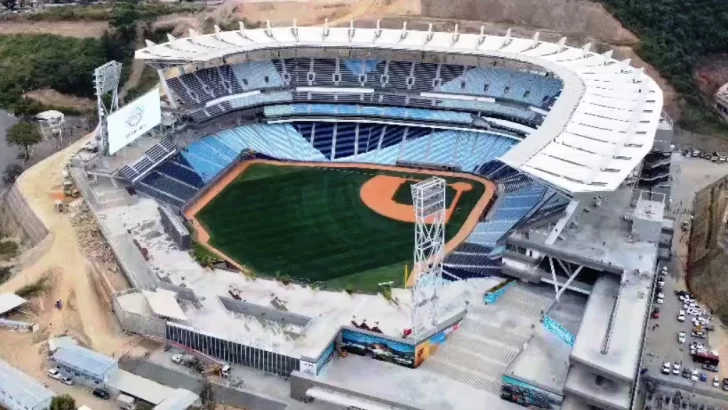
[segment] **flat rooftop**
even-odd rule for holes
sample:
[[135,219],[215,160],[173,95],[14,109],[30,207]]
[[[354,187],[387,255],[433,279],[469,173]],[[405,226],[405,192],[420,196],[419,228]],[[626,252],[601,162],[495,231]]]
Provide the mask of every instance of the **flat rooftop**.
[[665,204],[660,201],[640,198],[635,207],[634,213],[634,217],[652,221],[662,222],[664,218],[664,212]]
[[176,299],[176,293],[165,289],[158,289],[153,291],[142,290],[142,293],[146,299],[152,311],[158,316],[173,319],[184,322],[188,320]]
[[344,360],[334,360],[327,365],[323,372],[316,376],[298,373],[301,377],[308,378],[336,387],[354,391],[358,393],[425,410],[481,410],[486,402],[488,410],[514,410],[523,409],[519,405],[501,400],[497,396],[455,381],[427,370],[410,369],[389,363],[349,354]]
[[[563,394],[563,389],[569,370],[569,358],[573,348],[541,326],[537,326],[525,349],[512,361],[505,374],[558,394]],[[582,295],[566,291],[561,297],[561,301],[551,309],[548,315],[558,322],[573,334],[577,334],[588,298]],[[548,289],[552,294],[554,288]]]
[[[156,202],[141,197],[135,204],[102,210],[101,217],[106,228],[113,234],[129,230],[141,246],[148,249],[150,257],[148,262],[157,276],[174,284],[192,289],[201,300],[198,307],[186,302],[180,305],[186,319],[185,324],[202,332],[295,357],[306,356],[314,359],[325,349],[341,326],[349,324],[354,317],[358,321],[365,319],[371,324],[378,324],[385,334],[396,336],[411,325],[409,289],[393,289],[393,296],[399,301],[398,305],[392,304],[380,295],[350,294],[343,292],[318,291],[309,287],[258,278],[250,279],[239,273],[216,269],[204,269],[195,262],[188,252],[178,250],[171,240],[164,232]],[[272,302],[282,303],[288,311],[313,318],[300,336],[293,335],[280,325],[229,311],[219,300],[217,296],[228,296],[231,285],[240,291],[240,298],[246,302],[274,308]],[[499,278],[485,278],[451,283],[444,288],[441,295],[442,321],[446,320],[466,308],[466,299],[482,304],[482,296],[485,290],[503,280]],[[120,298],[120,302],[131,310],[148,316],[154,310],[136,294],[130,293]]]
[[[595,207],[596,196],[583,196],[577,199],[579,202],[570,221],[559,227],[558,238],[549,244],[548,235],[539,234],[529,235],[528,241],[541,245],[600,264],[609,265],[622,270],[632,270],[637,269],[641,271],[654,270],[658,244],[634,239],[632,233],[632,222],[623,218],[634,214],[631,202],[634,191],[628,187],[623,187],[616,191],[602,196],[601,203]],[[525,229],[513,235],[514,238],[525,240]],[[536,231],[543,232],[544,228],[537,228]]]
[[4,314],[15,309],[19,307],[27,302],[27,300],[23,298],[12,293],[0,293],[0,315]]
[[[591,293],[571,357],[576,361],[606,375],[626,381],[632,381],[636,374],[642,342],[644,326],[649,305],[650,285],[654,274],[651,270],[644,274],[638,274],[631,271],[624,274],[622,287],[619,278],[610,276],[603,276],[597,280]],[[614,308],[614,319],[607,352],[602,353],[606,340],[611,315]],[[652,259],[657,256],[653,252]],[[619,294],[619,302],[615,306]]]
[[631,396],[631,383],[616,383],[605,379],[601,386],[594,384],[595,378],[588,369],[580,366],[573,366],[566,381],[565,390],[570,393],[578,395],[582,397],[587,397],[590,402],[595,403],[608,408],[617,408],[626,410],[630,408]]

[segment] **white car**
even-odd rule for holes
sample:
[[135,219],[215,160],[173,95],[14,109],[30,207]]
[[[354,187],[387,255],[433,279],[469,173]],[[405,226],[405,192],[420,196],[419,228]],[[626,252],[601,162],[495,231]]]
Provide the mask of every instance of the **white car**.
[[664,299],[664,295],[665,297],[664,293],[660,292],[659,294],[658,292],[657,298],[661,298]]
[[714,377],[712,382],[712,386],[717,388],[720,387],[720,382],[718,377]]
[[658,304],[662,304],[664,303],[664,299],[660,297],[657,298],[655,303]]
[[658,281],[658,287],[662,288],[663,286],[664,288],[665,282],[665,281],[661,279],[661,280]]
[[675,362],[673,365],[673,373],[674,375],[678,375],[680,374],[681,366],[678,362]]
[[678,321],[683,322],[685,319],[685,311],[683,310],[679,310],[677,318]]
[[691,378],[690,376],[691,381],[696,382],[699,380],[698,371],[697,369],[693,369],[691,373]]
[[66,376],[62,376],[60,380],[63,383],[70,386],[73,385],[74,385],[74,381],[70,378]]
[[48,376],[54,379],[59,380],[63,377],[62,375],[57,368],[52,368],[47,371]]
[[684,331],[680,331],[678,334],[678,341],[680,344],[684,344],[686,340],[686,332]]
[[671,366],[670,362],[663,362],[661,366],[661,373],[669,375],[671,372]]
[[178,354],[176,354],[172,356],[171,360],[175,363],[180,364],[182,361],[182,355]]

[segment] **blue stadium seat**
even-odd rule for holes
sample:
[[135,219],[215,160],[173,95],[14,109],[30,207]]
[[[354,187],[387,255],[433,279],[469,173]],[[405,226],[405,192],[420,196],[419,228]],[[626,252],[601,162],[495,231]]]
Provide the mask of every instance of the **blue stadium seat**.
[[166,203],[175,207],[180,208],[184,205],[184,201],[169,195],[156,189],[156,188],[150,186],[143,182],[135,186],[136,190],[152,197],[164,203]]
[[175,179],[169,177],[159,172],[154,171],[142,179],[143,183],[169,195],[185,202],[194,196],[198,189],[185,184]]
[[244,90],[252,90],[264,88],[282,87],[283,83],[282,79],[278,71],[272,62],[268,61],[253,61],[251,62],[236,64],[232,66],[232,70],[237,80],[240,87]]
[[192,170],[172,160],[166,161],[156,168],[155,170],[199,189],[204,185],[204,182],[200,176]]

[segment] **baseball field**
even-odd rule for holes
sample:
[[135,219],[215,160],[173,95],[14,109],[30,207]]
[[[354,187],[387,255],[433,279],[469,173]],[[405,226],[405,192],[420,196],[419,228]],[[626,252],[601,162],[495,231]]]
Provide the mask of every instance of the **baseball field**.
[[[330,164],[330,166],[278,163],[270,161],[251,161],[241,164],[186,212],[197,228],[199,240],[217,254],[263,277],[272,277],[302,283],[313,283],[326,289],[350,289],[360,291],[376,291],[378,283],[391,281],[402,287],[405,265],[412,266],[414,235],[414,212],[412,205],[410,185],[438,173],[433,171],[425,173],[394,167],[367,167]],[[460,243],[472,229],[492,196],[495,187],[487,181],[466,175],[439,173],[448,183],[447,194],[446,234],[449,248],[455,247],[454,238]]]

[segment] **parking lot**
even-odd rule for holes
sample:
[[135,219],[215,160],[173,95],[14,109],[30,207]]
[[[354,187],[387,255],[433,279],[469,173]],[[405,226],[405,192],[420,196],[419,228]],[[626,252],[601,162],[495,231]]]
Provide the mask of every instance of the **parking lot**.
[[[651,376],[655,377],[659,374],[668,378],[681,379],[680,383],[685,384],[687,388],[693,383],[701,384],[719,390],[720,386],[716,388],[712,386],[713,378],[718,377],[721,383],[724,376],[717,372],[710,371],[702,368],[702,364],[693,362],[690,345],[692,343],[700,344],[704,347],[706,354],[712,349],[710,341],[712,332],[705,330],[701,332],[705,337],[696,337],[694,332],[695,328],[695,318],[703,317],[705,324],[704,328],[714,325],[712,320],[706,320],[711,314],[698,303],[696,308],[686,309],[684,302],[679,300],[675,292],[684,290],[674,274],[667,267],[667,274],[660,279],[665,282],[662,288],[656,290],[656,294],[664,294],[663,303],[653,303],[655,310],[659,310],[659,318],[651,318],[647,330],[648,334],[647,338],[646,355],[643,367],[647,368]],[[691,380],[691,374],[686,378],[683,374],[684,369],[697,370],[698,374],[698,380]],[[665,362],[670,362],[670,375],[664,375],[661,371],[661,365]],[[678,321],[679,312],[684,312],[684,321]],[[679,338],[680,332],[684,332],[684,341],[680,343]],[[678,374],[674,374],[675,362],[679,367]]]
[[[647,336],[644,353],[643,371],[647,371],[646,378],[662,383],[657,389],[666,389],[671,396],[677,389],[689,397],[693,393],[702,393],[685,402],[687,408],[694,404],[697,410],[703,403],[706,410],[711,397],[728,401],[728,392],[712,386],[713,377],[718,377],[720,384],[728,374],[728,351],[726,347],[725,330],[717,320],[710,320],[715,329],[713,332],[706,331],[706,339],[693,337],[691,333],[693,329],[692,316],[686,312],[685,321],[678,321],[678,313],[683,307],[683,302],[678,299],[674,291],[685,291],[684,262],[687,251],[687,236],[681,229],[682,221],[689,221],[692,201],[696,191],[713,182],[728,173],[728,167],[724,164],[715,164],[704,160],[684,157],[680,154],[674,154],[672,160],[671,206],[668,215],[675,219],[675,234],[673,240],[673,259],[665,264],[667,271],[662,289],[657,291],[664,294],[663,303],[653,305],[660,309],[659,318],[651,318],[647,330]],[[722,355],[718,373],[708,371],[702,368],[702,364],[693,362],[690,352],[691,341],[701,343],[707,348],[714,348]],[[681,364],[679,374],[663,375],[660,369],[662,363],[668,361],[674,366],[675,361]],[[697,382],[682,377],[682,372],[685,367],[698,370],[698,374],[705,373],[705,381],[700,381],[700,375]],[[656,398],[648,398],[646,404],[653,410],[658,408]],[[678,335],[680,331],[686,332],[685,343],[678,343]],[[724,401],[722,408],[728,408],[728,404]],[[663,398],[662,408],[667,408]]]

